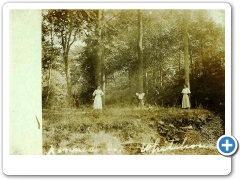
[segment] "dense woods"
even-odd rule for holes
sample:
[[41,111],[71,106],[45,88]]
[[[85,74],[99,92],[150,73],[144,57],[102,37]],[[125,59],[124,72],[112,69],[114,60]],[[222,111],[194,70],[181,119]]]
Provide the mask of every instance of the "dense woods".
[[[181,102],[181,90],[184,83],[189,85],[192,92],[191,97],[191,107],[202,107],[219,111],[224,111],[225,74],[224,31],[224,24],[217,23],[212,19],[209,11],[203,10],[118,10],[43,10],[42,39],[43,56],[42,60],[43,82],[43,108],[51,107],[53,103],[57,106],[69,106],[76,107],[92,102],[91,94],[99,83],[105,93],[105,105],[116,103],[134,103],[136,92],[145,92],[147,103],[154,105],[169,106],[179,106]],[[225,15],[220,11],[219,16]]]
[[137,100],[136,93],[145,93],[144,99],[145,107],[181,108],[182,96],[181,91],[185,83],[191,91],[190,100],[192,109],[205,109],[221,117],[223,124],[225,117],[225,38],[224,11],[214,10],[113,10],[43,10],[42,15],[42,97],[42,103],[43,109],[52,109],[67,108],[80,109],[84,107],[92,107],[93,100],[92,93],[99,84],[104,92],[103,101],[103,108],[137,106]]

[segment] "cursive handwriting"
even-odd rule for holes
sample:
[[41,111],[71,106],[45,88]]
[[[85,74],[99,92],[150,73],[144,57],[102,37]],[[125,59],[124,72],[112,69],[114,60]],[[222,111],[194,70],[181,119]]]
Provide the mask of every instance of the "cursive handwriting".
[[151,153],[160,152],[161,150],[159,146],[158,148],[160,140],[159,138],[157,139],[156,139],[155,143],[143,143],[141,148],[141,152],[147,152],[151,151]]
[[[64,154],[62,153],[66,154],[70,154],[87,153],[96,153],[101,151],[101,149],[98,149],[94,147],[88,147],[90,148],[85,147],[77,148],[60,148],[56,149],[51,145],[50,149],[49,150],[46,154],[47,155],[51,155]],[[121,154],[121,149],[111,148],[113,149],[109,148],[106,150],[110,153],[115,153],[120,152]]]
[[[66,154],[77,154],[86,153],[105,154],[122,154],[122,153],[124,149],[120,147],[120,149],[112,147],[112,146],[106,149],[99,148],[93,147],[86,147],[84,146],[80,148],[61,148],[55,149],[51,144],[51,147],[47,153],[46,152],[47,155]],[[200,144],[196,145],[187,145],[183,146],[183,143],[181,146],[177,145],[174,146],[173,143],[168,144],[168,146],[163,147],[165,146],[160,147],[160,140],[159,138],[153,143],[141,143],[140,149],[141,151],[141,153],[153,153],[151,154],[157,153],[174,150],[178,150],[189,149],[199,148],[216,149],[216,147],[214,146],[204,145]]]

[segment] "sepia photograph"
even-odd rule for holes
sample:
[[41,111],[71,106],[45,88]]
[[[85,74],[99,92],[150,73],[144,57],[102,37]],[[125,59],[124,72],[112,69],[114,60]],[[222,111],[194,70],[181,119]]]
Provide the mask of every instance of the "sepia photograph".
[[232,127],[236,127],[232,118],[231,81],[231,69],[234,65],[231,58],[231,6],[226,3],[7,3],[3,8],[3,108],[3,172],[7,175],[228,175],[232,170],[232,158],[222,153],[221,148],[233,149],[232,141],[224,142],[226,136],[232,134]]
[[225,134],[225,61],[231,61],[231,59],[225,59],[225,9],[159,9],[42,9],[41,35],[42,115],[42,155],[220,155],[216,146],[217,139]]

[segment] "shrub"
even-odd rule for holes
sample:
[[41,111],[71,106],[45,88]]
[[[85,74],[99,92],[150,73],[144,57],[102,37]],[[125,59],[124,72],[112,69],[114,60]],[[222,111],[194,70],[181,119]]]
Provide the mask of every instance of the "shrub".
[[186,132],[185,136],[186,140],[185,144],[188,145],[199,144],[201,139],[201,135],[200,132],[194,130],[190,130]]
[[217,141],[219,137],[221,137],[224,133],[224,129],[222,125],[222,121],[219,117],[215,116],[213,116],[208,120],[206,124],[201,127],[201,131],[202,141],[203,143],[212,144],[216,144]]
[[50,83],[50,88],[48,85],[48,81],[47,83],[48,77],[47,71],[43,72],[42,93],[42,103],[43,108],[51,108],[55,109],[61,107],[67,107],[67,87],[65,78],[57,71],[52,69]]

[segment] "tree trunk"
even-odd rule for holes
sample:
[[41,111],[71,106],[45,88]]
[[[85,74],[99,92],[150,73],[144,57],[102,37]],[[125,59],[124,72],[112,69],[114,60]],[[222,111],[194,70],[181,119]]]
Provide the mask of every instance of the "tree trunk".
[[195,73],[194,71],[193,58],[193,54],[191,48],[190,50],[190,55],[189,53],[190,57],[190,62],[191,66],[190,65],[191,69],[190,67],[191,70],[191,74],[193,78]]
[[[106,87],[106,83],[105,85],[106,81],[105,83],[106,79],[105,70],[105,62],[104,58],[105,60],[104,48],[103,44],[100,44],[101,52],[100,51],[101,56],[100,60],[101,64],[101,84],[102,90],[104,93],[105,95]],[[104,10],[102,10],[102,15],[100,20],[101,28],[101,32],[100,36],[103,41],[105,37],[104,26],[103,28],[104,23],[103,25],[104,21]],[[105,105],[105,96],[106,95],[102,96],[102,103],[104,107]]]
[[181,53],[180,55],[181,51],[179,49],[178,57],[179,71],[180,73],[181,69]]
[[133,92],[133,77],[132,70],[129,70],[128,72],[129,86],[129,93],[132,94]]
[[187,10],[184,11],[183,28],[183,35],[184,51],[184,61],[185,77],[185,83],[188,87],[190,90],[189,75],[189,59],[188,55],[189,57],[188,48],[188,36],[187,29],[188,19],[188,15],[189,15]]
[[143,93],[143,60],[142,53],[143,55],[142,48],[142,40],[143,36],[142,25],[142,11],[140,10],[138,10],[138,93]]
[[96,87],[101,85],[101,74],[102,66],[101,68],[102,64],[102,46],[101,48],[102,44],[101,42],[102,40],[102,21],[101,23],[102,15],[102,10],[98,10],[98,22],[97,33],[98,39],[97,52],[97,56],[95,66],[95,74],[94,72],[95,80],[95,89]]
[[51,25],[51,32],[50,30],[51,40],[51,55],[49,69],[48,84],[47,96],[45,102],[46,103],[47,103],[50,93],[51,79],[52,69],[53,55],[54,50],[53,43],[53,29]]
[[159,69],[160,67],[159,71],[159,75],[160,77],[159,76],[160,81],[160,85],[162,88],[163,84],[163,73],[162,60],[160,60],[160,64]]
[[[101,72],[101,85],[103,93],[105,94],[106,90],[106,77],[105,73],[104,62],[103,64],[104,60],[103,62],[104,58],[103,60],[104,57],[102,57]],[[104,106],[105,104],[105,96],[106,95],[102,96],[102,102]]]
[[148,93],[148,74],[145,68],[144,71],[143,84],[144,91],[147,95]]
[[154,78],[151,78],[155,81],[153,83],[155,87],[157,85],[156,74],[156,70],[153,70],[153,76],[152,77]]
[[46,104],[49,98],[51,87],[50,89],[51,84],[51,80],[52,68],[52,56],[50,60],[49,70],[48,83],[47,87],[48,87],[46,100],[45,101]]
[[70,80],[71,80],[69,71],[68,56],[68,52],[66,52],[62,55],[64,56],[65,69],[66,79],[67,85],[68,101],[69,105],[72,106],[73,104],[72,99],[71,84]]
[[146,94],[148,94],[148,85],[147,80],[148,82],[147,75],[148,77],[147,70],[147,61],[144,61],[144,64],[143,73],[144,71],[143,75],[144,73],[143,78],[143,89]]

